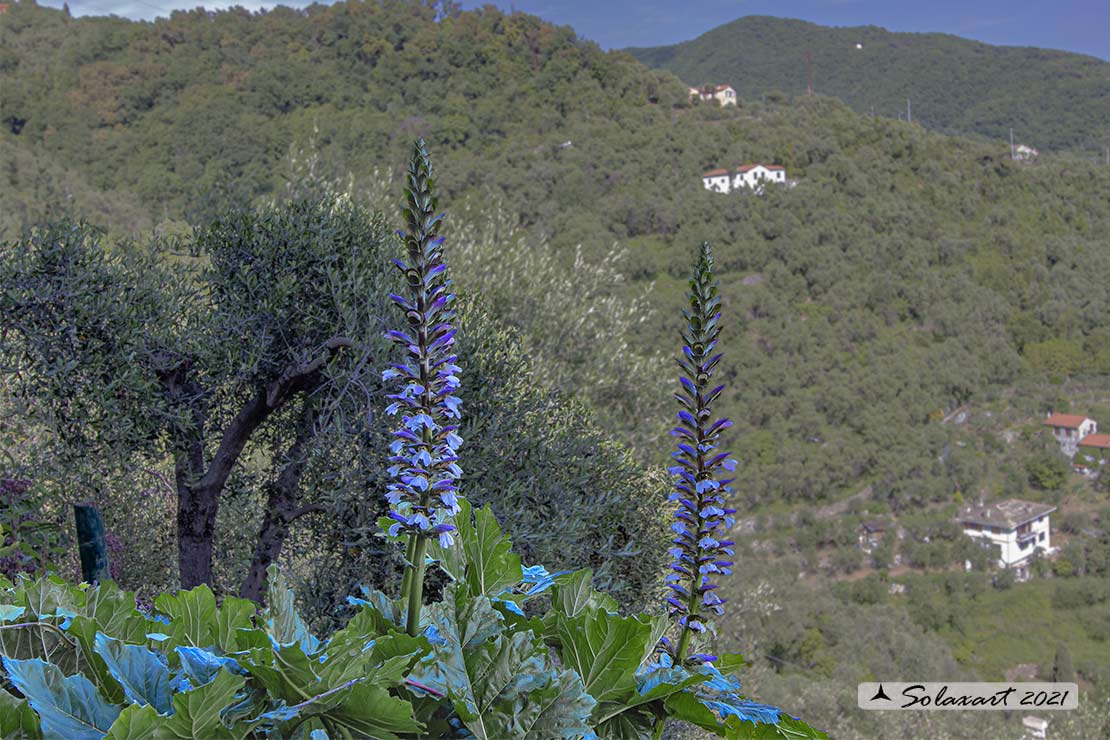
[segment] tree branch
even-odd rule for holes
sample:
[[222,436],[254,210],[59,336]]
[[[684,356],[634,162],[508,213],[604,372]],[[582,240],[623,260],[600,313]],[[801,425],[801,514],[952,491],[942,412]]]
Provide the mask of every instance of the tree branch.
[[289,366],[280,376],[263,391],[259,392],[231,421],[225,431],[213,460],[202,482],[203,487],[222,488],[242,451],[254,430],[274,411],[280,408],[292,394],[305,388],[313,377],[328,363],[336,351],[342,348],[355,346],[355,341],[345,337],[333,337],[324,343],[322,353],[313,360]]
[[284,519],[286,523],[290,523],[303,516],[313,513],[321,513],[329,511],[328,507],[322,504],[310,504],[299,508],[285,515]]

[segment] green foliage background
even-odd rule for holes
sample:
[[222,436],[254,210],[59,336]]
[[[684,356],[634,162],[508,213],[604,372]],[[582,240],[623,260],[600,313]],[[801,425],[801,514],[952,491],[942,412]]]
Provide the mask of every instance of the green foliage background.
[[897,33],[875,26],[829,28],[804,21],[763,16],[746,16],[708,31],[695,39],[669,46],[626,49],[644,64],[673,72],[693,86],[712,83],[732,85],[740,97],[755,100],[774,90],[802,93],[809,82],[804,53],[811,52],[814,90],[843,99],[856,111],[895,118],[906,113],[909,98],[911,119],[943,132],[1007,140],[1012,126],[1018,143],[1030,144],[1043,152],[1068,150],[1098,157],[1110,140],[1110,62],[1086,55],[1031,47],[1000,47],[941,33]]

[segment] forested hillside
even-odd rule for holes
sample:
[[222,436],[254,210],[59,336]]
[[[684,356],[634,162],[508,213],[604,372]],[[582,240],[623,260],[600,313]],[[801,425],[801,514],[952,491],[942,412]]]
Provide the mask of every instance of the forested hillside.
[[[906,65],[870,56],[859,88],[891,99],[857,100],[821,77],[840,73],[814,42],[817,96],[754,95],[773,88],[804,90],[805,65],[770,21],[746,20],[754,41],[727,45],[756,69],[784,75],[764,85],[757,73],[658,71],[528,15],[387,0],[269,11],[179,12],[153,23],[69,16],[21,1],[0,18],[0,169],[4,184],[0,237],[13,239],[25,225],[64,214],[83,215],[116,235],[179,234],[234,205],[268,202],[305,189],[339,190],[373,209],[393,213],[402,192],[398,175],[413,137],[424,136],[434,157],[454,280],[522,334],[526,360],[487,363],[491,374],[528,390],[526,409],[497,429],[540,423],[550,388],[583,400],[645,468],[664,460],[670,386],[660,370],[678,347],[679,313],[693,252],[702,240],[712,241],[724,304],[722,381],[728,387],[717,409],[734,420],[724,445],[738,452],[737,516],[757,522],[738,539],[744,566],[727,590],[740,605],[721,632],[749,642],[770,696],[807,696],[805,710],[844,736],[956,736],[936,718],[911,727],[852,717],[836,676],[969,674],[983,659],[967,650],[956,660],[941,640],[965,627],[953,609],[942,623],[921,625],[878,577],[839,593],[799,586],[798,573],[854,572],[862,556],[829,565],[831,547],[853,548],[860,515],[934,516],[915,531],[938,546],[915,553],[914,566],[944,568],[964,556],[951,532],[951,508],[972,495],[1064,495],[1029,489],[1038,420],[1047,409],[1110,398],[1110,167],[1067,152],[1015,163],[1002,143],[943,134],[935,128],[994,136],[1012,124],[1042,149],[1083,149],[1107,133],[1107,64],[1074,55],[987,47],[945,37],[908,37],[865,28],[860,54],[905,52]],[[798,184],[763,194],[706,192],[701,172],[749,161],[781,164]],[[952,60],[914,100],[914,123],[857,111],[904,103],[905,91],[876,73],[928,72],[926,41]],[[730,81],[748,100],[736,110],[690,104],[685,82]],[[984,572],[915,591],[914,615],[987,583]],[[583,457],[588,436],[568,421],[536,447]],[[965,405],[982,408],[974,434],[941,421]],[[477,321],[474,341],[496,346],[501,336]],[[1093,636],[1110,601],[1090,604]],[[1006,413],[1020,445],[995,427]],[[991,591],[966,599],[989,613]],[[1050,57],[1036,66],[1015,61],[1026,54]],[[828,31],[828,48],[838,47],[846,31]],[[970,724],[967,737],[988,736]]]
[[[289,149],[314,139],[321,170],[369,184],[388,178],[412,135],[423,134],[442,162],[439,181],[449,199],[471,198],[470,220],[490,218],[494,196],[529,241],[569,265],[577,243],[584,259],[602,259],[614,242],[629,250],[621,268],[634,287],[654,280],[653,305],[670,310],[679,298],[690,245],[706,238],[715,243],[732,318],[727,330],[745,351],[731,353],[729,411],[735,418],[749,464],[744,491],[750,503],[825,498],[873,481],[879,495],[909,505],[949,496],[960,484],[933,462],[946,440],[931,419],[968,400],[997,393],[1020,379],[1110,374],[1109,276],[1110,169],[1071,159],[1028,167],[1008,161],[1004,149],[934,134],[917,125],[858,115],[833,99],[770,100],[766,111],[689,108],[680,81],[526,15],[485,10],[439,17],[433,8],[401,1],[379,4],[347,3],[254,15],[239,11],[178,13],[159,23],[67,18],[62,12],[21,4],[13,7],[2,25],[4,117],[21,121],[2,133],[8,182],[6,231],[60,208],[79,209],[119,231],[197,219],[232,201],[265,198],[284,187]],[[699,180],[704,168],[751,160],[783,163],[800,186],[759,197],[706,193]],[[675,326],[652,317],[641,323],[631,349],[667,346]],[[504,228],[481,238],[507,240]],[[626,431],[643,425],[626,414]],[[471,284],[495,294],[498,285]],[[57,46],[50,56],[29,52]]]
[[807,89],[806,51],[812,54],[813,82],[816,92],[841,98],[858,112],[894,117],[907,112],[907,99],[911,100],[910,116],[925,126],[950,133],[976,134],[995,139],[1007,139],[1011,126],[1019,140],[1046,151],[1070,150],[1098,156],[1110,142],[1110,62],[1079,54],[1029,47],[998,47],[946,34],[895,33],[876,26],[830,28],[803,21],[750,15],[709,31],[695,39],[670,46],[627,49],[647,65],[670,70],[690,84],[728,83],[749,102],[774,89],[798,95]]

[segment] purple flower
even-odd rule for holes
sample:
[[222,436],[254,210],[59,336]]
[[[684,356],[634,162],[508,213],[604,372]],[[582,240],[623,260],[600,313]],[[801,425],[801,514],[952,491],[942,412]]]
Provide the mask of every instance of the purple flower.
[[[711,580],[712,575],[729,573],[733,562],[722,559],[733,554],[733,542],[723,538],[732,526],[734,510],[726,508],[730,480],[717,479],[718,472],[735,470],[737,462],[717,449],[719,434],[732,425],[727,419],[713,419],[711,405],[725,389],[722,385],[710,385],[715,369],[721,360],[721,354],[711,355],[719,338],[720,301],[709,245],[703,242],[690,284],[688,309],[682,312],[687,325],[682,332],[683,345],[678,364],[682,371],[679,392],[674,394],[680,408],[677,413],[678,424],[670,433],[679,440],[672,457],[676,463],[667,469],[674,478],[674,491],[668,499],[677,503],[672,530],[677,536],[673,540],[671,572],[665,580],[672,593],[664,599],[671,616],[680,627],[683,636],[676,654],[681,661],[692,634],[701,634],[711,628],[707,615],[722,615],[724,601],[714,592],[718,585]],[[708,653],[695,653],[687,658],[694,663],[712,663],[717,657]]]
[[431,167],[423,142],[418,141],[406,175],[404,215],[408,232],[398,232],[404,242],[407,259],[392,260],[402,277],[405,290],[389,297],[404,315],[405,330],[390,330],[384,335],[403,351],[404,361],[392,364],[382,374],[383,382],[397,382],[398,393],[390,394],[386,414],[400,416],[390,446],[389,473],[393,480],[385,495],[391,507],[389,535],[412,534],[437,538],[444,548],[453,545],[451,518],[458,510],[457,483],[462,474],[455,452],[462,443],[455,422],[461,415],[457,358],[451,351],[455,341],[453,305],[455,301],[442,252],[443,239],[435,234],[442,216],[436,214],[436,198],[432,192]]

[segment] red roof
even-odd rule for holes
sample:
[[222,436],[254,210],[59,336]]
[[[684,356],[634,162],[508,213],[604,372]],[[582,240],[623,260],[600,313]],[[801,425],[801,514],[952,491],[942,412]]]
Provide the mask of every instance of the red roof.
[[1087,435],[1078,442],[1080,446],[1106,449],[1110,449],[1110,434],[1100,433]]
[[763,167],[769,170],[784,170],[785,168],[780,165],[767,165],[760,163],[747,163],[736,168],[736,171],[742,173],[747,172],[757,167]]
[[727,169],[715,169],[704,173],[702,178],[711,177],[725,175],[729,174]]
[[1052,413],[1045,421],[1043,425],[1061,428],[1074,428],[1078,429],[1087,419],[1087,417],[1057,413]]
[[715,87],[715,90],[719,92],[719,91],[723,91],[727,89],[730,89],[730,85],[724,84],[720,84]]

